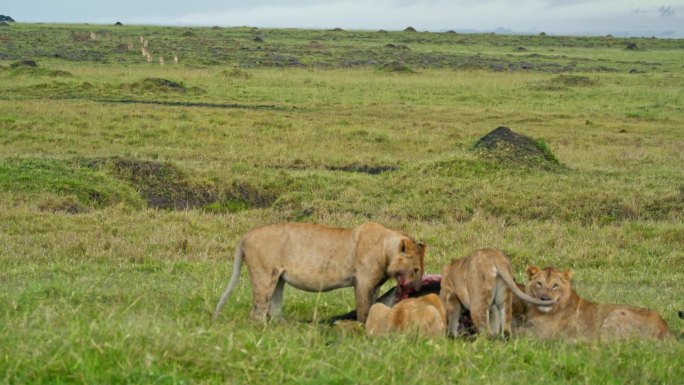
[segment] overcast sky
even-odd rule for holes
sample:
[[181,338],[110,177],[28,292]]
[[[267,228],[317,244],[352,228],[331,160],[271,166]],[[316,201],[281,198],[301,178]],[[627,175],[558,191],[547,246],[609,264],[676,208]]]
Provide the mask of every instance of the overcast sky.
[[502,28],[517,32],[545,32],[549,34],[603,34],[643,36],[684,37],[684,0],[377,0],[373,1],[351,0],[223,0],[106,0],[1,0],[0,14],[9,15],[19,22],[91,23],[111,24],[118,21],[128,24],[282,27],[309,28],[381,29],[398,30],[411,26],[419,30],[441,31],[450,29],[487,31]]

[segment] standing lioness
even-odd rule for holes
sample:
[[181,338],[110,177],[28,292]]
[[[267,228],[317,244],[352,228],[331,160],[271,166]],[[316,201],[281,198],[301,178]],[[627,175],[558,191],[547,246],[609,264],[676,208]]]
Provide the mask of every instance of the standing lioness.
[[526,294],[518,287],[513,278],[511,264],[507,257],[499,251],[491,249],[482,249],[474,252],[469,256],[455,260],[445,267],[442,274],[440,295],[446,307],[449,334],[457,336],[460,316],[466,309],[470,310],[472,321],[478,333],[485,333],[489,335],[511,335],[513,293],[524,301],[539,305],[550,305],[551,301],[538,300]]
[[312,292],[320,292],[350,286],[354,286],[358,321],[365,322],[371,304],[375,301],[379,287],[389,278],[395,278],[400,285],[412,284],[419,285],[423,272],[423,264],[426,248],[422,241],[418,243],[403,233],[372,222],[363,224],[353,229],[331,227],[317,224],[297,223],[282,223],[255,228],[243,236],[236,249],[233,275],[214,312],[215,319],[239,279],[242,260],[246,263],[252,285],[253,299],[252,318],[258,320],[281,317],[283,291],[285,282],[299,289]]
[[573,290],[571,280],[572,270],[560,271],[553,268],[540,269],[531,265],[527,270],[528,278],[527,293],[537,298],[554,300],[554,304],[550,306],[529,306],[525,328],[520,329],[522,333],[533,335],[540,338],[599,339],[647,338],[656,339],[672,338],[673,334],[661,316],[651,310],[634,306],[611,304],[598,304],[584,300]]

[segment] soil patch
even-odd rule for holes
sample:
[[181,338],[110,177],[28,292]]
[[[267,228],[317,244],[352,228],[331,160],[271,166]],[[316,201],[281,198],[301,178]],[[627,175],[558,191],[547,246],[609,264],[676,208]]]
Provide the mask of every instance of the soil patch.
[[413,73],[414,71],[402,61],[392,61],[383,65],[379,68],[380,70],[389,72],[408,73]]
[[16,62],[10,64],[11,69],[12,68],[37,68],[38,66],[37,62],[33,60],[24,60]]
[[48,212],[56,213],[75,214],[86,213],[90,211],[90,209],[79,202],[78,199],[72,196],[65,197],[61,197],[47,200],[38,205],[41,211]]
[[172,163],[147,160],[138,160],[116,157],[109,159],[95,159],[87,162],[88,167],[103,168],[113,174],[116,178],[128,183],[139,193],[151,208],[175,210],[183,210],[199,208],[215,212],[238,211],[250,208],[256,208],[269,207],[277,199],[276,195],[243,181],[234,181],[228,185],[194,180]]
[[120,99],[94,99],[93,101],[105,103],[139,104],[144,104],[159,105],[175,107],[197,107],[210,108],[233,109],[272,110],[287,110],[291,108],[272,105],[246,105],[240,104],[204,103],[190,102],[170,101],[148,100]]
[[190,182],[186,174],[170,163],[163,163],[150,161],[115,158],[110,162],[110,166],[115,176],[128,182],[144,197],[150,207],[157,208],[182,210],[204,206],[217,200],[217,194],[210,187]]
[[226,69],[221,71],[220,74],[225,77],[233,78],[248,79],[252,77],[250,73],[243,70],[239,68],[235,67],[236,68]]
[[595,81],[590,78],[586,76],[576,75],[558,75],[550,80],[550,83],[555,84],[560,84],[565,86],[586,87],[590,87],[596,85],[596,81]]
[[542,139],[536,140],[513,131],[509,127],[500,126],[478,140],[472,148],[482,156],[493,159],[501,164],[515,167],[524,166],[538,166],[544,168],[556,168],[560,166],[559,161],[546,145]]
[[167,93],[187,93],[188,89],[184,84],[161,78],[146,78],[137,82],[129,83],[125,83],[120,86],[121,89],[133,91],[141,91]]
[[372,175],[375,175],[390,171],[396,171],[400,168],[398,166],[384,165],[378,165],[356,164],[352,164],[344,166],[328,166],[327,169],[334,171],[356,172],[360,173],[364,173]]

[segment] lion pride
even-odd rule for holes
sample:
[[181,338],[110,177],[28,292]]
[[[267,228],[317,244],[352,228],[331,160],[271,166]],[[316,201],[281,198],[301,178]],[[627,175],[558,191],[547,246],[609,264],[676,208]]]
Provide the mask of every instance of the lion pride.
[[389,278],[396,279],[400,285],[414,285],[419,288],[422,276],[426,246],[421,242],[417,242],[402,232],[387,228],[377,223],[369,222],[352,229],[331,227],[326,225],[305,223],[280,223],[255,228],[243,236],[236,247],[234,269],[229,283],[216,307],[213,319],[217,317],[238,280],[242,261],[247,265],[253,293],[253,304],[251,315],[253,319],[262,321],[268,318],[281,318],[284,284],[287,283],[299,289],[311,292],[322,292],[344,287],[354,286],[358,321],[365,322],[370,307],[376,299],[379,288]]
[[542,300],[554,300],[554,304],[547,306],[528,306],[527,322],[519,332],[540,338],[596,339],[616,339],[639,338],[662,339],[673,338],[673,334],[661,316],[651,310],[633,306],[613,304],[598,304],[583,299],[573,290],[571,280],[572,274],[571,270],[559,271],[551,267],[540,269],[534,265],[527,268],[528,282],[526,290],[529,295]]

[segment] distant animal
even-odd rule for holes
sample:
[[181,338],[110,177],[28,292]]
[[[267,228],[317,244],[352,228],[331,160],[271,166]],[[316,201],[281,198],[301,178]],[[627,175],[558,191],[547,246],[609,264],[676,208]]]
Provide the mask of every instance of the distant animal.
[[528,310],[528,318],[522,333],[545,339],[556,338],[591,340],[623,339],[634,338],[663,339],[673,338],[673,334],[661,316],[651,310],[634,306],[614,304],[598,304],[582,299],[572,288],[572,270],[559,271],[551,267],[540,269],[534,265],[527,268],[528,282],[526,289],[527,293],[540,300],[553,300],[553,305],[530,306]]
[[349,286],[354,286],[358,321],[365,322],[370,307],[376,299],[379,288],[389,278],[396,279],[399,285],[410,285],[419,288],[424,268],[425,244],[414,240],[402,232],[387,228],[377,223],[369,222],[352,229],[346,228],[336,228],[320,224],[298,223],[280,223],[255,228],[243,236],[236,247],[233,274],[215,310],[213,318],[217,317],[239,278],[242,260],[247,264],[252,287],[253,297],[252,318],[261,321],[271,318],[282,318],[283,287],[286,282],[299,289],[312,292],[321,292]]
[[394,306],[390,307],[382,303],[375,303],[370,309],[368,317],[365,325],[367,336],[380,336],[395,332],[402,332],[415,331],[422,336],[444,336],[446,328],[446,315],[444,306],[439,296],[435,294],[428,294],[420,297],[405,299]]
[[455,336],[459,334],[458,324],[462,314],[466,309],[470,311],[470,315],[475,329],[479,334],[507,336],[511,334],[512,326],[513,299],[512,293],[524,301],[538,305],[550,305],[552,301],[536,299],[524,293],[516,283],[513,278],[512,268],[509,260],[502,252],[491,249],[481,249],[474,252],[468,256],[460,259],[454,260],[443,269],[440,294],[446,308],[448,324],[448,333]]

